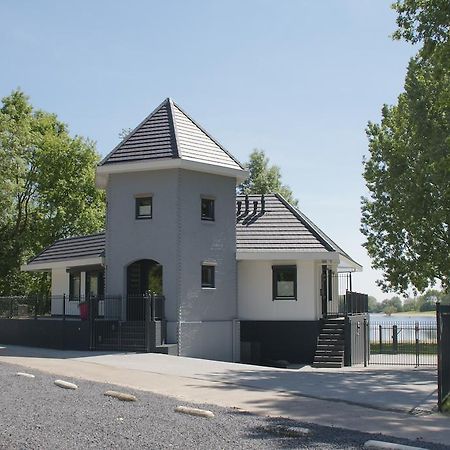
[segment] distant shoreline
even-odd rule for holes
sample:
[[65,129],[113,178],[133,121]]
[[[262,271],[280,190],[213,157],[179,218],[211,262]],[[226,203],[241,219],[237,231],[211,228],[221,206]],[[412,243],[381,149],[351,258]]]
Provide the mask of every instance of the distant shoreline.
[[382,312],[380,313],[369,313],[372,314],[379,314],[388,317],[399,317],[420,316],[426,316],[435,317],[436,315],[436,311],[426,311],[422,312],[416,311],[409,311],[407,312],[399,312],[393,313],[389,316]]

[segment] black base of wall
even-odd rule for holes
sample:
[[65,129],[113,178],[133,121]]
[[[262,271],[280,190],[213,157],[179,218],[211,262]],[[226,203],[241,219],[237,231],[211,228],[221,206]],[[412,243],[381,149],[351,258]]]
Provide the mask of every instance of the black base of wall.
[[0,319],[0,343],[5,344],[36,347],[71,350],[89,350],[90,332],[88,321],[73,320],[41,319]]
[[254,363],[270,364],[276,361],[283,360],[293,363],[309,364],[313,362],[317,343],[317,339],[320,332],[320,321],[241,321],[240,333],[241,335],[241,362]]

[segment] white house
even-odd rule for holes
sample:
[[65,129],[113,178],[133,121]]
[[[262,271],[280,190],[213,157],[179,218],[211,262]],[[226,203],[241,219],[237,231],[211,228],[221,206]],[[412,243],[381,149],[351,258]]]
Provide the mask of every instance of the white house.
[[171,99],[166,99],[102,160],[97,169],[97,186],[107,192],[107,220],[105,233],[58,240],[22,267],[25,271],[51,271],[52,287],[52,314],[79,317],[80,311],[79,300],[89,299],[92,318],[98,325],[94,343],[107,345],[107,328],[113,344],[116,330],[136,329],[150,317],[146,297],[148,291],[164,298],[164,312],[157,317],[151,312],[151,320],[164,324],[156,331],[158,344],[152,350],[187,356],[225,360],[265,360],[284,359],[294,362],[307,362],[313,359],[323,319],[340,312],[343,291],[352,289],[349,285],[339,287],[339,273],[348,274],[363,268],[306,217],[278,194],[236,196],[236,186],[248,175],[241,164]]

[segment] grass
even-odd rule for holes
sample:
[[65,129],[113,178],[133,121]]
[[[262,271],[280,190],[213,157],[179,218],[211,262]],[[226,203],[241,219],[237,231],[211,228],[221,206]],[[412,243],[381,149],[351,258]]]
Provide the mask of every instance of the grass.
[[392,316],[432,316],[430,317],[436,316],[436,311],[422,311],[424,312],[416,311],[403,311],[405,312],[400,312],[392,313]]
[[[399,342],[397,346],[397,351],[394,353],[394,348],[392,343],[383,343],[381,347],[381,352],[379,343],[372,342],[370,345],[370,350],[371,354],[415,354],[416,352],[416,343],[403,343]],[[437,354],[437,343],[420,343],[418,346],[418,354]]]

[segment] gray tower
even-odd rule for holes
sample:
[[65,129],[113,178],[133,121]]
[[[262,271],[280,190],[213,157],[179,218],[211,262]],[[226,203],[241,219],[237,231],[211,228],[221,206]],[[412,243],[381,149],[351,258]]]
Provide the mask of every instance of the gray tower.
[[97,171],[97,185],[107,191],[107,219],[105,257],[106,263],[106,294],[110,296],[119,295],[124,299],[122,314],[124,320],[135,320],[137,304],[132,301],[146,291],[161,292],[166,298],[165,310],[169,343],[178,343],[179,355],[226,360],[233,358],[233,321],[236,317],[236,261],[235,186],[248,175],[239,162],[170,99],[166,99],[117,146],[99,165]]

